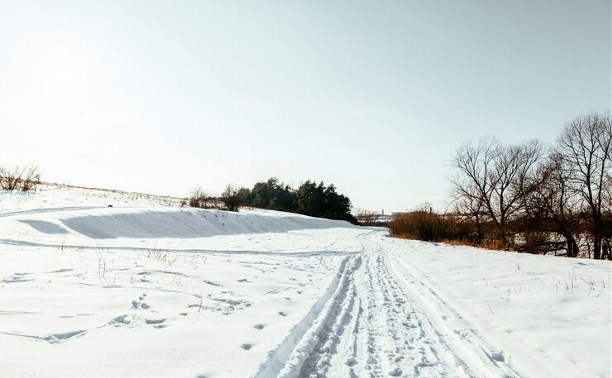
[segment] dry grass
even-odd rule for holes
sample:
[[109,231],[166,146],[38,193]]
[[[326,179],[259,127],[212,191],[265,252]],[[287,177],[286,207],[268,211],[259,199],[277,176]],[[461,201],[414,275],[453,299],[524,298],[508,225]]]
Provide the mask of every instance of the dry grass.
[[[490,240],[486,241],[482,244],[475,243],[468,240],[448,239],[443,239],[441,243],[452,246],[466,246],[498,251],[508,251],[503,246],[503,242],[496,240]],[[393,237],[402,239],[415,240],[421,240],[410,233],[400,233],[398,234],[394,234]]]

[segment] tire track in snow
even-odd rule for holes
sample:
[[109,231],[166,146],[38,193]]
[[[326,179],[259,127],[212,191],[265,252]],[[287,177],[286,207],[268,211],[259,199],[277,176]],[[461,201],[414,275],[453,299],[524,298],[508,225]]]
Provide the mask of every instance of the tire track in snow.
[[[366,252],[346,258],[339,281],[330,286],[334,291],[318,314],[311,312],[290,335],[291,343],[284,342],[261,367],[257,377],[385,377],[392,376],[429,377],[470,377],[488,375],[511,377],[520,376],[513,369],[491,353],[485,344],[474,345],[473,339],[462,342],[453,331],[449,330],[430,318],[439,316],[432,307],[422,302],[414,291],[406,287],[407,282],[397,276],[397,267],[390,268],[387,255],[391,252],[384,249],[380,243],[369,240],[365,234],[361,241]],[[489,358],[475,358],[479,353]],[[310,329],[304,329],[305,323],[310,324]]]
[[342,262],[335,277],[325,293],[314,305],[302,321],[292,328],[288,335],[274,351],[269,352],[267,361],[262,364],[255,376],[259,378],[268,377],[297,377],[304,363],[315,347],[318,341],[317,336],[329,323],[328,318],[336,317],[338,305],[346,298],[346,292],[352,272],[360,261],[359,256],[351,256],[345,258]]
[[359,376],[370,376],[374,377],[395,376],[468,376],[462,363],[453,357],[448,348],[437,340],[435,331],[427,320],[427,315],[415,301],[404,292],[390,274],[383,257],[384,251],[374,250],[363,258],[368,260],[364,267],[361,295],[366,299],[367,307],[363,321],[366,325],[363,336],[365,349],[360,358],[361,364],[355,373]]
[[378,322],[381,326],[381,338],[383,347],[380,354],[382,369],[380,376],[401,376],[405,375],[414,376],[468,376],[462,362],[456,359],[444,343],[439,340],[434,328],[428,320],[428,316],[417,303],[400,288],[389,272],[382,253],[378,253],[371,258],[371,272],[372,276],[370,289],[376,296],[380,309]]
[[[311,372],[317,372],[317,375],[326,376],[329,369],[332,365],[331,359],[333,355],[337,355],[338,351],[347,348],[340,345],[348,338],[344,335],[351,331],[352,316],[356,303],[356,286],[354,282],[354,273],[347,276],[348,283],[345,292],[341,294],[337,301],[340,305],[333,308],[316,336],[318,342],[313,346],[313,350],[303,364],[300,370],[299,377],[311,376]],[[351,268],[351,272],[357,270],[361,264],[361,257],[357,257],[354,264]]]
[[286,361],[276,361],[277,366],[284,365],[279,371],[263,371],[259,376],[299,377],[368,376],[375,377],[408,375],[413,376],[443,376],[448,373],[454,376],[467,376],[462,366],[446,355],[443,345],[435,341],[433,328],[423,321],[426,315],[418,312],[419,308],[407,301],[405,295],[394,281],[386,268],[380,251],[373,251],[354,258],[344,272],[342,283],[336,287],[336,295],[326,307],[327,311],[320,314],[310,329],[305,332]]
[[392,267],[392,274],[406,291],[411,293],[414,298],[421,297],[421,306],[426,309],[429,315],[429,322],[438,336],[455,355],[459,360],[459,354],[464,360],[470,368],[471,375],[484,376],[517,377],[522,376],[507,363],[507,358],[503,352],[495,352],[496,348],[482,338],[464,318],[461,314],[454,309],[436,290],[426,285],[417,270],[410,267],[391,251],[386,254],[387,260],[393,261],[387,264]]

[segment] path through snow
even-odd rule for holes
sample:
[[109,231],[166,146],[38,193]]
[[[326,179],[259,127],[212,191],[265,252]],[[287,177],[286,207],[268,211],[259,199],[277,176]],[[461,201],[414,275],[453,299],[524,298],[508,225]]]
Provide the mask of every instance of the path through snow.
[[69,377],[73,376],[194,377],[490,377],[549,376],[611,377],[611,271],[609,262],[503,253],[388,238],[384,229],[352,227],[348,224],[276,212],[246,211],[236,214],[180,208],[165,198],[162,207],[151,197],[59,188],[25,196],[0,192],[0,377]]
[[417,292],[410,289],[409,285],[424,285],[407,271],[397,266],[393,270],[388,267],[393,252],[373,240],[367,235],[361,235],[360,241],[367,246],[364,252],[353,255],[344,262],[336,284],[334,293],[306,330],[295,330],[301,335],[291,335],[286,339],[294,341],[292,346],[282,345],[260,369],[257,377],[384,377],[388,376],[427,377],[464,377],[487,376],[516,377],[520,375],[505,363],[503,354],[492,350],[483,340],[473,343],[478,335],[470,334],[471,342],[462,342],[468,335],[455,329],[441,329],[431,318],[432,306],[422,302]]

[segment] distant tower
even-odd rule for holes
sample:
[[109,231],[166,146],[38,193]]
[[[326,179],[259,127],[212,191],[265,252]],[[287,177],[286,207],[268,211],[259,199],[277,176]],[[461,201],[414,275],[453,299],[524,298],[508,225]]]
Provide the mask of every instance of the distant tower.
[[384,209],[382,209],[382,211],[381,215],[385,216],[384,215]]

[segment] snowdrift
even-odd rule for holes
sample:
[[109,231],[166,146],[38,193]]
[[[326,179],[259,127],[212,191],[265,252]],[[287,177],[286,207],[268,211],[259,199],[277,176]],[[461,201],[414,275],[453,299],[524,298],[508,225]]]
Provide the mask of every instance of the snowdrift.
[[4,224],[6,231],[14,227],[14,220],[29,227],[25,229],[17,226],[14,233],[25,235],[31,234],[36,239],[47,236],[76,233],[91,239],[144,238],[199,238],[223,235],[274,233],[311,229],[345,228],[354,226],[347,222],[316,218],[296,214],[256,209],[242,209],[239,213],[207,209],[181,208],[179,199],[150,196],[138,194],[76,188],[60,188],[51,186],[38,193],[22,193],[0,192],[0,225]]
[[[67,187],[48,186],[35,193],[17,193],[0,191],[0,243],[20,248],[39,247],[60,250],[67,248],[87,248],[97,250],[112,248],[135,251],[160,250],[181,252],[196,251],[246,251],[266,253],[272,250],[284,253],[307,253],[304,244],[321,251],[328,247],[330,241],[312,234],[324,232],[333,235],[337,229],[354,230],[360,229],[348,222],[315,218],[297,214],[266,210],[246,208],[237,213],[217,210],[188,208],[181,207],[181,199],[121,192]],[[358,247],[351,243],[338,242],[335,247],[339,252],[355,252]],[[291,239],[300,238],[307,244],[290,242],[288,233],[293,233]],[[253,244],[254,235],[260,235],[259,240]]]
[[[111,214],[101,215],[101,210],[94,214],[82,215],[60,219],[61,224],[67,228],[93,239],[134,238],[196,238],[212,236],[280,232],[308,229],[318,229],[342,227],[352,227],[349,223],[345,222],[299,216],[291,216],[275,214],[271,212],[261,213],[254,212],[242,213],[235,213],[213,210],[199,210],[195,209],[179,210],[169,208],[162,210],[141,210],[132,212],[110,209]],[[57,225],[24,220],[40,232],[55,234],[60,231]]]

